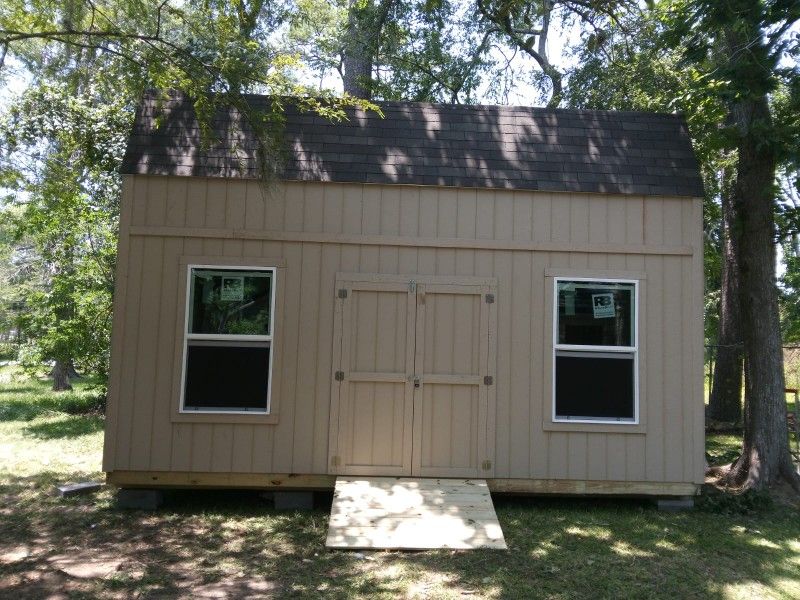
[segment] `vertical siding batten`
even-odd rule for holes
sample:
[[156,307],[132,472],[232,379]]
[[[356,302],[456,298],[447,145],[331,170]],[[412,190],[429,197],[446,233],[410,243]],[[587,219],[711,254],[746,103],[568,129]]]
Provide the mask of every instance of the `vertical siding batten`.
[[663,307],[664,331],[664,394],[663,398],[664,418],[663,426],[664,436],[663,458],[664,462],[664,476],[667,481],[681,481],[683,472],[683,455],[689,450],[685,444],[682,419],[683,413],[683,399],[682,395],[684,376],[682,365],[681,341],[683,328],[681,321],[683,314],[682,306],[676,300],[683,300],[681,257],[663,257],[665,282],[670,282],[669,291],[665,285]]
[[313,434],[317,416],[315,408],[315,397],[317,370],[312,367],[317,357],[319,334],[318,336],[319,323],[317,319],[319,312],[321,254],[322,250],[320,244],[303,244],[301,253],[300,294],[299,300],[298,347],[294,402],[293,453],[292,466],[293,472],[307,472],[312,470],[314,446]]
[[549,254],[537,251],[532,256],[530,282],[531,331],[530,376],[528,386],[530,400],[529,429],[529,463],[532,467],[528,477],[543,478],[547,476],[547,444],[548,434],[541,429],[548,400],[545,389],[545,366],[547,362],[547,340],[550,333],[547,329],[546,295],[548,286],[545,271],[549,264]]

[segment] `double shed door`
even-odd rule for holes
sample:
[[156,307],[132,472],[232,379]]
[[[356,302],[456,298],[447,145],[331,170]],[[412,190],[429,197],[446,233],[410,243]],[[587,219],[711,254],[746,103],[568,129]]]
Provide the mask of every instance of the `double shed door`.
[[494,414],[494,280],[463,277],[340,275],[337,280],[329,460],[329,472],[337,474],[451,477],[486,477],[493,472]]

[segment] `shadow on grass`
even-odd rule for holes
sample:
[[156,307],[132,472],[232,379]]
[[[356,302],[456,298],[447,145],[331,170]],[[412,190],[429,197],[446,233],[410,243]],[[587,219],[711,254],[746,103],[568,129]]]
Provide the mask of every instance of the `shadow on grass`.
[[742,439],[740,435],[722,434],[710,434],[706,436],[706,454],[710,465],[722,465],[730,463],[740,455],[742,446]]
[[7,387],[0,387],[0,397],[7,396],[17,396],[21,394],[41,394],[46,392],[45,388],[41,387],[27,386],[9,386]]
[[75,438],[80,436],[94,433],[102,430],[104,426],[104,419],[99,416],[71,416],[55,420],[28,425],[23,430],[25,434],[41,439]]
[[64,393],[63,397],[54,394],[44,395],[23,399],[4,400],[0,398],[0,421],[6,422],[13,421],[29,421],[39,416],[50,413],[63,413],[71,415],[93,415],[102,414],[105,410],[105,397],[102,393],[92,394],[84,393],[80,394]]
[[[787,516],[782,516],[783,528],[765,512],[753,522],[742,516],[722,518],[697,511],[683,514],[662,514],[643,501],[497,498],[499,516],[509,544],[510,552],[492,551],[458,552],[446,550],[414,553],[376,552],[376,561],[367,561],[350,552],[328,552],[324,547],[331,495],[319,496],[316,510],[309,513],[276,513],[251,493],[179,492],[171,494],[162,514],[192,521],[201,513],[208,522],[201,533],[206,580],[224,577],[214,567],[232,558],[226,547],[235,538],[240,545],[236,555],[244,571],[277,580],[283,596],[306,596],[322,593],[333,596],[400,596],[427,580],[444,582],[444,590],[473,590],[478,596],[497,594],[501,597],[618,597],[622,596],[681,597],[698,593],[706,597],[722,597],[725,586],[738,583],[777,581],[798,576],[787,561],[800,528],[796,523],[786,531]],[[764,549],[750,529],[762,531],[772,544]],[[239,524],[226,532],[226,522]],[[728,558],[720,559],[717,553],[721,548]]]
[[[24,526],[12,527],[1,544],[25,543],[23,535],[49,540],[45,553],[10,568],[17,573],[48,567],[47,556],[64,552],[67,546],[121,556],[140,564],[139,575],[89,583],[88,594],[113,590],[130,595],[177,597],[207,585],[223,585],[231,597],[246,594],[246,582],[262,581],[275,586],[279,597],[398,597],[415,593],[422,596],[468,593],[474,597],[527,598],[554,597],[689,597],[721,598],[735,586],[743,586],[741,595],[760,596],[767,590],[776,596],[791,596],[795,589],[780,591],[778,582],[797,581],[796,544],[800,531],[800,520],[796,511],[766,510],[754,514],[721,516],[695,511],[675,514],[658,512],[647,502],[623,500],[496,498],[497,509],[510,551],[454,551],[353,553],[324,549],[331,494],[317,495],[317,509],[307,512],[277,512],[254,491],[169,491],[164,506],[157,512],[115,510],[108,496],[102,502],[89,497],[60,502],[47,497],[18,504],[13,510],[14,520]],[[20,478],[5,487],[23,490],[37,487],[37,478]],[[53,592],[43,588],[31,592]]]

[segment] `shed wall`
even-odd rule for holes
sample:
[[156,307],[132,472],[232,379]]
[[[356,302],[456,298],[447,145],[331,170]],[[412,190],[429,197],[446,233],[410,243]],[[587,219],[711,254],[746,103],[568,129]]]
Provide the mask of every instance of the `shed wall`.
[[[557,480],[702,482],[703,464],[702,361],[702,275],[701,204],[698,199],[321,183],[288,183],[266,191],[255,181],[125,175],[104,470],[322,474],[327,472],[335,277],[337,272],[497,277],[497,335],[495,477]],[[282,258],[285,266],[278,284],[285,300],[276,317],[276,384],[271,395],[277,423],[217,422],[207,414],[198,422],[177,420],[174,388],[180,369],[176,322],[183,310],[181,257]],[[551,275],[584,272],[643,273],[641,373],[642,425],[547,425],[551,404]]]

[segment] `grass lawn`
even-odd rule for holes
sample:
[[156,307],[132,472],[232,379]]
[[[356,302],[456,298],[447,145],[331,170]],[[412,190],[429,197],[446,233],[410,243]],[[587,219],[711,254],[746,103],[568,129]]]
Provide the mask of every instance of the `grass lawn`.
[[[110,489],[91,496],[61,499],[51,493],[55,482],[99,479],[103,420],[95,410],[95,394],[81,383],[74,393],[56,396],[47,391],[47,382],[11,381],[13,373],[8,367],[0,369],[0,597],[24,598],[57,597],[92,598],[170,597],[219,598],[267,597],[498,598],[800,598],[800,511],[776,503],[716,504],[685,513],[659,513],[648,502],[615,500],[498,498],[495,503],[510,551],[371,553],[327,552],[324,546],[330,497],[319,497],[319,509],[308,513],[281,513],[251,492],[176,492],[168,495],[165,507],[154,513],[115,510]],[[734,436],[716,436],[709,440],[709,453],[717,460],[729,456],[739,442]]]

